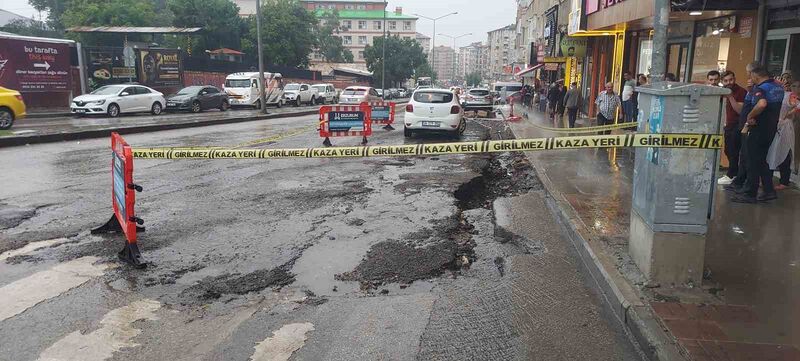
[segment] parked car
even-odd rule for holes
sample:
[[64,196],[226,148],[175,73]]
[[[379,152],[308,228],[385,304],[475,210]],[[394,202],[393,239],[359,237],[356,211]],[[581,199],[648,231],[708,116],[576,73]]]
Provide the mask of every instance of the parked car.
[[334,104],[338,102],[338,96],[337,92],[335,88],[332,84],[316,84],[311,86],[317,90],[320,101],[323,104],[330,103]]
[[347,88],[341,93],[340,99],[340,104],[359,104],[363,102],[373,102],[380,101],[381,98],[376,89],[370,87],[356,86],[352,86]]
[[306,102],[309,105],[317,104],[320,100],[317,89],[312,87],[308,84],[291,83],[285,86],[284,89],[284,96],[287,102],[296,106],[299,106]]
[[402,98],[407,98],[408,96],[408,90],[406,89],[402,89],[402,88],[398,90],[399,94],[399,97]]
[[71,113],[77,116],[99,114],[105,114],[111,117],[116,117],[123,113],[149,112],[154,115],[160,115],[164,108],[166,101],[163,94],[151,88],[140,85],[119,84],[117,85],[108,85],[99,88],[89,94],[82,95],[73,99],[71,106]]
[[415,91],[406,107],[406,111],[404,117],[404,137],[412,137],[414,133],[423,132],[446,132],[458,138],[463,133],[466,128],[466,123],[464,119],[464,111],[460,104],[454,92],[444,89],[424,89]]
[[15,121],[24,118],[26,115],[26,107],[23,98],[19,92],[15,90],[0,87],[0,129],[7,129],[11,128]]
[[381,99],[386,99],[384,95],[384,90],[382,89],[375,89],[378,95]]
[[464,95],[462,103],[465,111],[474,110],[491,110],[493,106],[493,97],[489,89],[483,88],[474,88],[467,91]]
[[396,99],[400,97],[399,89],[395,88],[391,88],[390,90],[389,88],[389,92],[391,96],[391,99]]
[[[229,101],[231,106],[242,106],[253,107],[257,109],[261,109],[260,90],[260,76],[258,72],[241,72],[227,75],[223,90],[229,95]],[[265,83],[265,96],[267,105],[274,105],[279,108],[283,106],[286,102],[284,95],[282,81],[282,75],[279,73],[264,73]]]
[[222,111],[228,110],[230,106],[229,98],[228,94],[213,86],[189,86],[166,98],[166,110],[189,110],[195,113],[208,109],[218,109]]

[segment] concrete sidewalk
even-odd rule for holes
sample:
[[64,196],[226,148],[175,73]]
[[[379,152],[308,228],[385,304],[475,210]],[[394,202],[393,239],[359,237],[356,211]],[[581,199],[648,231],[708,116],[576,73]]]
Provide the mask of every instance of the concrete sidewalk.
[[[596,265],[596,280],[606,292],[606,297],[652,359],[729,360],[800,360],[800,245],[797,238],[800,231],[800,191],[793,189],[780,192],[778,201],[757,206],[730,203],[720,186],[717,190],[712,219],[707,237],[706,254],[707,277],[701,285],[649,285],[627,254],[633,166],[633,152],[621,149],[583,149],[547,152],[529,152],[528,156],[560,209],[560,213],[569,226],[577,248],[584,253],[586,262]],[[539,111],[527,111],[527,119],[511,125],[518,138],[558,136],[532,125],[553,126]]]

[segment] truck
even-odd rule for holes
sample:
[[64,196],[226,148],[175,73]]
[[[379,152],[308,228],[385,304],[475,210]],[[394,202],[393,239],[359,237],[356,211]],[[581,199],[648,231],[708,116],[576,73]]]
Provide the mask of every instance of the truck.
[[[228,94],[229,98],[230,106],[235,107],[243,107],[241,106],[253,107],[257,109],[261,109],[259,74],[258,72],[240,72],[227,75],[223,90]],[[264,73],[266,100],[266,104],[281,107],[287,102],[284,96],[282,75],[279,73]]]
[[287,103],[294,104],[295,106],[299,106],[304,103],[311,105],[317,104],[325,100],[319,96],[318,89],[308,84],[294,83],[284,86],[284,96]]

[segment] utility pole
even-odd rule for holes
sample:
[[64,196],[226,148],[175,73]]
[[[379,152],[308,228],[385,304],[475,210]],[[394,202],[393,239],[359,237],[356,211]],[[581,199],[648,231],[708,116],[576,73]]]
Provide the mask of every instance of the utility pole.
[[436,36],[436,21],[449,16],[458,14],[458,12],[454,12],[435,18],[433,18],[414,13],[413,15],[433,21],[433,34],[432,38],[431,59],[431,68],[435,74],[435,58]]
[[670,0],[655,0],[655,15],[653,40],[651,76],[654,82],[662,82],[665,78],[667,58],[667,45],[670,5]]
[[386,69],[385,65],[386,59],[386,52],[387,32],[386,25],[388,5],[388,0],[384,2],[383,27],[382,58],[381,56],[382,70],[381,84],[382,94],[381,96],[384,101],[386,98],[386,94],[385,81]]
[[257,45],[259,69],[259,90],[260,96],[259,100],[261,107],[260,111],[264,114],[267,114],[266,97],[266,91],[264,71],[263,53],[261,31],[261,7],[260,0],[256,0],[256,14],[257,36]]

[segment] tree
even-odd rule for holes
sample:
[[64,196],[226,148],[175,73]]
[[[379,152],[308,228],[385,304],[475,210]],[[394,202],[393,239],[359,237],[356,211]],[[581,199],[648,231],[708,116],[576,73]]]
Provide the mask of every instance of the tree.
[[14,19],[4,26],[0,27],[0,31],[2,31],[24,36],[45,37],[60,37],[62,33],[48,28],[41,22],[21,19]]
[[48,15],[48,19],[47,22],[50,27],[56,31],[61,32],[65,29],[61,19],[61,16],[71,4],[73,0],[28,0],[29,4],[39,11],[46,11]]
[[[314,29],[318,23],[316,16],[307,10],[297,0],[267,0],[262,6],[261,12],[262,17],[261,26],[263,53],[265,63],[270,64],[299,67],[308,66],[309,55],[316,44]],[[242,40],[244,52],[257,56],[256,41],[256,22],[253,15],[247,21],[249,26],[248,41]]]
[[476,86],[481,84],[482,82],[482,77],[480,73],[481,72],[472,72],[472,73],[466,75],[466,84],[470,86]]
[[[64,27],[83,26],[161,26],[170,24],[171,13],[166,12],[156,12],[153,1],[129,0],[117,0],[113,1],[97,0],[71,0],[61,18]],[[121,46],[125,37],[120,34],[71,34],[69,37],[88,44]],[[127,40],[143,40],[142,35],[128,35]]]
[[167,7],[174,16],[172,24],[177,27],[203,27],[203,35],[189,37],[190,41],[186,49],[211,50],[223,47],[241,49],[241,34],[243,21],[239,15],[239,7],[229,0],[168,0]]
[[[427,63],[427,57],[419,43],[415,40],[411,39],[402,39],[397,36],[389,36],[386,39],[386,81],[387,85],[401,83],[410,78],[414,75],[415,70]],[[376,84],[382,83],[383,57],[382,59],[384,38],[379,38],[375,37],[372,46],[368,45],[365,49],[365,59],[367,64],[367,68],[374,74],[373,78]]]
[[325,61],[339,63],[353,63],[353,55],[351,51],[344,47],[342,39],[338,35],[343,29],[340,24],[339,11],[335,10],[330,12],[325,12],[320,18],[320,24],[317,28],[316,43],[317,41],[317,49]]

